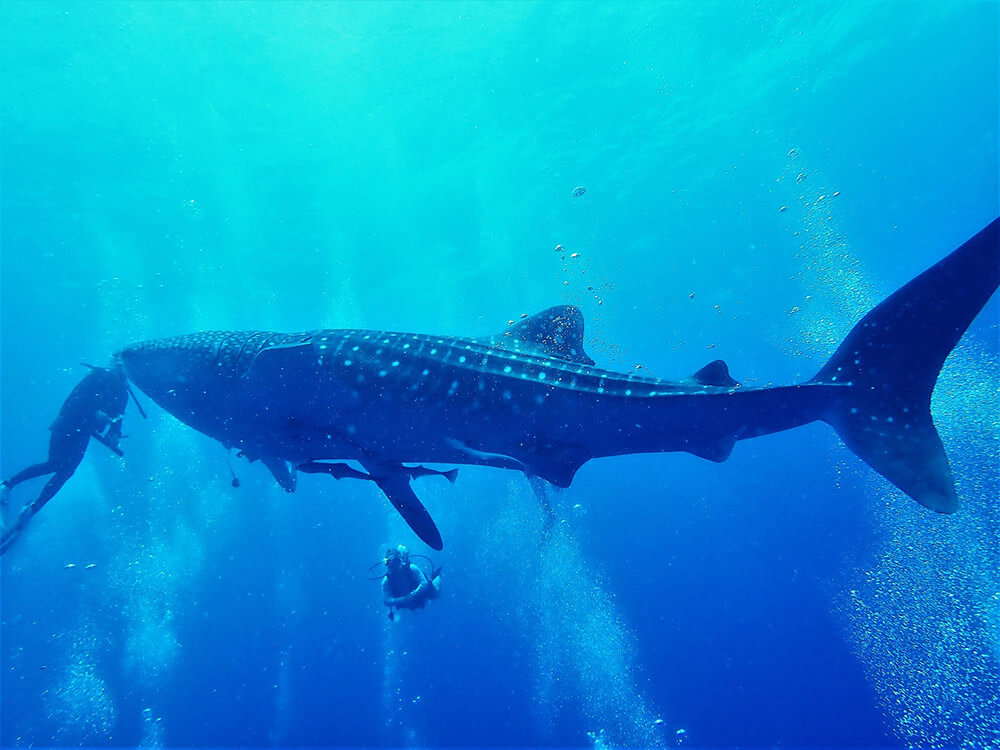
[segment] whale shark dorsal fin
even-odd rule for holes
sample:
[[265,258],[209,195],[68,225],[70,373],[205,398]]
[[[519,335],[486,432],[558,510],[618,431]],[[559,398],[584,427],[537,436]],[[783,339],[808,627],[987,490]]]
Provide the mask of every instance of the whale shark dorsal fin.
[[503,331],[493,338],[494,345],[510,351],[527,351],[538,355],[557,358],[578,364],[591,365],[596,363],[585,353],[583,341],[584,320],[579,308],[571,305],[561,305],[552,307],[520,321]]
[[739,382],[733,379],[730,374],[727,365],[723,360],[719,359],[711,362],[700,369],[691,376],[691,380],[701,385],[712,386],[732,387],[739,386]]

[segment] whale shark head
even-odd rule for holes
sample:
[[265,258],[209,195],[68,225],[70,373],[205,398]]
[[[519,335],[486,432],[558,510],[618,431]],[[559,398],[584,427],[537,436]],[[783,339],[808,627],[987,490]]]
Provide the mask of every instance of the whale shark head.
[[212,411],[206,407],[226,399],[232,391],[233,383],[245,373],[261,349],[280,336],[266,332],[205,331],[193,334],[145,341],[128,346],[117,354],[129,379],[161,406],[188,423]]
[[179,393],[207,388],[214,380],[225,380],[237,375],[231,357],[224,356],[225,352],[231,350],[233,344],[226,343],[234,334],[225,332],[202,332],[189,335],[145,341],[128,346],[117,355],[124,366],[129,379],[154,399],[175,397]]

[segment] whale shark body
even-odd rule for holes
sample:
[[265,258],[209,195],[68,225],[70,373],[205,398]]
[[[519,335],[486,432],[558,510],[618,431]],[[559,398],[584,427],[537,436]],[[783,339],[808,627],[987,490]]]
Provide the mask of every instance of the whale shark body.
[[[860,458],[920,503],[943,514],[956,510],[957,500],[949,465],[930,414],[931,393],[944,360],[1000,283],[1000,220],[996,220],[950,255],[893,294],[859,321],[826,365],[812,379],[797,385],[770,388],[741,386],[718,359],[687,379],[672,381],[598,368],[583,348],[583,315],[573,306],[553,307],[489,337],[471,338],[350,329],[295,333],[211,331],[132,344],[117,354],[130,381],[181,421],[268,467],[283,488],[294,491],[297,471],[357,477],[375,482],[425,544],[441,550],[441,534],[410,486],[411,477],[435,471],[409,463],[468,464],[518,470],[564,488],[589,459],[636,453],[683,451],[714,461],[725,461],[737,441],[797,427],[818,420],[827,421]],[[360,470],[335,462],[356,461]]]

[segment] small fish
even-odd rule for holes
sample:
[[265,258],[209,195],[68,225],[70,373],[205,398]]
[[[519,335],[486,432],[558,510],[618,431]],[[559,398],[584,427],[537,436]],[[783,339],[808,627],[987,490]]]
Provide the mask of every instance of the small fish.
[[572,196],[577,197],[584,195],[586,192],[586,187],[578,186],[573,189]]
[[68,569],[75,568],[77,564],[73,563],[69,563],[64,566],[64,569]]

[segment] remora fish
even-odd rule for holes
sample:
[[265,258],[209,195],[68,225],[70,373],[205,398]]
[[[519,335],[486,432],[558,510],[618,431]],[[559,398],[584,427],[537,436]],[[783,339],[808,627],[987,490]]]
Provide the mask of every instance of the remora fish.
[[[553,307],[486,339],[361,330],[322,330],[293,334],[266,332],[206,332],[133,344],[118,353],[130,380],[175,417],[253,460],[261,459],[287,491],[295,489],[295,468],[372,479],[383,491],[419,537],[436,550],[443,546],[439,531],[409,485],[411,477],[426,470],[404,467],[404,463],[474,464],[519,470],[565,488],[586,460],[633,453],[684,451],[715,461],[725,461],[737,441],[789,429],[821,419],[831,425],[855,454],[922,505],[944,514],[958,507],[951,471],[930,413],[931,393],[944,360],[997,287],[1000,276],[998,218],[954,252],[883,301],[859,321],[828,362],[812,379],[797,385],[769,388],[740,387],[719,359],[683,381],[671,381],[599,369],[584,351],[582,315],[572,306]],[[339,463],[329,470],[320,461],[333,459],[358,461],[368,476]]]

